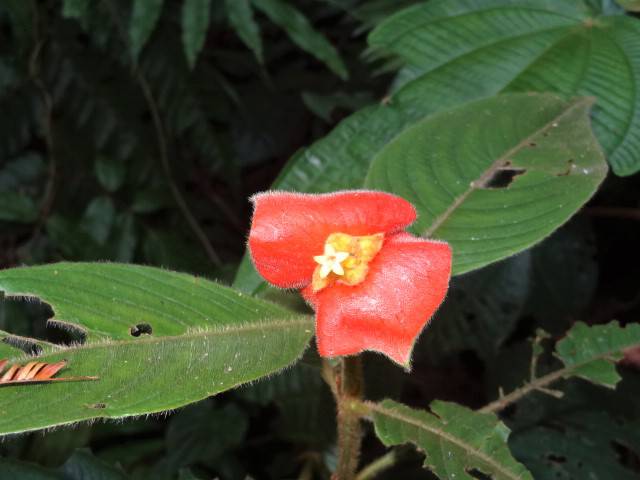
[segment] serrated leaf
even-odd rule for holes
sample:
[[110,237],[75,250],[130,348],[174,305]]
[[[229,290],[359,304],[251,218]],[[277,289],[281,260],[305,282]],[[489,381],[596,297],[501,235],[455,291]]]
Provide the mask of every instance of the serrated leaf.
[[569,375],[574,375],[604,386],[614,388],[620,378],[615,367],[615,362],[622,358],[625,349],[640,345],[640,325],[630,324],[622,329],[616,321],[605,325],[589,326],[579,321],[556,346],[556,356],[564,363]]
[[301,48],[312,55],[325,64],[342,79],[346,79],[349,75],[347,69],[338,52],[328,40],[320,33],[315,30],[307,18],[297,9],[287,2],[280,0],[252,0],[253,4],[286,32],[293,42]]
[[459,274],[478,268],[526,249],[544,238],[569,219],[594,193],[606,175],[607,166],[599,146],[590,129],[589,112],[593,99],[583,98],[566,102],[551,94],[508,94],[481,100],[427,118],[401,134],[384,148],[374,159],[365,183],[366,187],[396,193],[414,204],[419,212],[418,219],[410,228],[417,234],[450,242],[453,252],[453,274]]
[[[637,80],[640,75],[640,21],[620,14],[616,9],[601,7],[602,15],[581,0],[535,1],[509,0],[486,0],[481,2],[465,0],[436,0],[408,8],[391,17],[370,34],[369,43],[374,49],[393,54],[406,64],[395,83],[398,87],[416,79],[427,80],[429,76],[454,85],[460,95],[470,95],[476,98],[504,91],[553,91],[568,98],[574,95],[590,95],[599,98],[593,113],[594,131],[607,152],[614,172],[620,175],[630,175],[640,170],[640,137],[637,133],[640,122],[640,97],[636,96]],[[426,89],[421,95],[431,96]]]
[[133,58],[137,61],[138,57],[154,30],[160,17],[163,8],[164,0],[134,0],[129,25],[129,38],[131,46],[131,51]]
[[250,0],[225,0],[226,10],[229,22],[246,46],[251,49],[259,62],[263,64],[263,49],[259,26],[254,18]]
[[182,9],[182,40],[185,53],[189,67],[193,70],[199,54],[204,46],[209,25],[209,21],[211,5],[211,0],[185,0]]
[[[294,314],[274,304],[249,297],[205,279],[148,267],[114,264],[74,264],[63,263],[43,266],[0,270],[0,289],[8,297],[34,296],[51,305],[55,313],[54,324],[85,331],[86,343],[62,349],[50,346],[37,358],[49,364],[66,358],[68,376],[90,375],[100,377],[99,381],[13,388],[0,391],[0,434],[15,433],[96,418],[119,418],[173,409],[277,371],[296,360],[305,348],[313,331],[313,321],[308,317]],[[12,361],[25,360],[24,356],[13,355]]]
[[474,470],[479,471],[495,480],[524,480],[533,478],[523,465],[514,460],[507,445],[509,429],[493,415],[479,414],[459,405],[438,401],[433,402],[430,406],[430,412],[412,409],[399,403],[386,399],[383,403],[371,405],[376,433],[385,445],[390,446],[411,442],[426,454],[424,466],[430,469],[442,479],[458,480],[478,478],[469,473]]

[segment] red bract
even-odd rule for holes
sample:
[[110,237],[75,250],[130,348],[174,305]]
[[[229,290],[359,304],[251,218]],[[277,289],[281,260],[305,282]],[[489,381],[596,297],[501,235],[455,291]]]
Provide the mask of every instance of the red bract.
[[365,350],[374,350],[383,353],[399,364],[408,365],[415,340],[445,297],[451,271],[451,249],[446,243],[417,238],[402,230],[416,219],[415,208],[402,198],[387,193],[370,191],[346,191],[329,194],[316,195],[281,192],[262,193],[253,197],[255,209],[249,239],[250,254],[258,271],[269,283],[282,288],[302,288],[302,294],[316,311],[317,324],[316,333],[319,353],[326,357],[355,354]]

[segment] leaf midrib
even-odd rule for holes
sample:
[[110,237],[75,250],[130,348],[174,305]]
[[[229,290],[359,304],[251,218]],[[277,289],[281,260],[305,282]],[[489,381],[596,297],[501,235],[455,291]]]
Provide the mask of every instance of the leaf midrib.
[[[454,436],[438,428],[429,426],[422,423],[415,419],[385,408],[376,403],[366,402],[366,405],[373,411],[400,421],[407,423],[416,427],[427,431],[452,443],[480,459],[487,464],[493,467],[508,478],[515,480],[522,480],[522,477],[513,473],[505,467],[483,452]],[[430,414],[426,410],[425,413]]]
[[443,213],[436,217],[432,223],[421,235],[426,238],[430,238],[449,218],[464,202],[468,198],[470,194],[482,188],[485,184],[500,168],[504,166],[506,161],[517,154],[529,144],[534,139],[543,134],[550,129],[553,128],[553,124],[558,122],[563,118],[571,113],[576,109],[581,107],[594,101],[592,97],[585,97],[577,100],[565,110],[551,119],[541,127],[526,137],[513,147],[508,150],[491,163],[487,169],[483,172],[477,180],[470,182],[469,187],[463,193],[459,195]]
[[[314,319],[310,316],[296,316],[286,320],[285,319],[274,321],[261,321],[242,324],[220,326],[216,326],[212,328],[204,328],[200,331],[188,331],[182,334],[178,335],[138,338],[134,340],[110,339],[100,339],[96,341],[78,344],[68,347],[62,347],[55,345],[56,349],[52,351],[46,350],[36,358],[40,358],[65,352],[69,352],[93,349],[117,347],[123,345],[149,344],[188,340],[213,336],[219,336],[261,330],[284,329],[290,327],[294,327],[307,325],[312,328]],[[35,357],[27,354],[16,357],[12,357],[12,360],[30,359]]]

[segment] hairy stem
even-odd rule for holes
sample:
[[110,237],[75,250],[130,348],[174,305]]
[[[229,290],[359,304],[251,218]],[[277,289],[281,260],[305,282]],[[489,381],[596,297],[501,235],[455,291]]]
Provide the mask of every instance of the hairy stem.
[[332,477],[333,480],[354,480],[360,457],[362,435],[361,422],[361,409],[357,408],[361,404],[364,384],[362,360],[360,356],[343,357],[336,380],[337,421],[338,435],[338,461],[335,473]]

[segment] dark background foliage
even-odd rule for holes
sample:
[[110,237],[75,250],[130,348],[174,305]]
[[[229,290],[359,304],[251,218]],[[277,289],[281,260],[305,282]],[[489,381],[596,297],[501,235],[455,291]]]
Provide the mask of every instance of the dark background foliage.
[[[366,33],[381,20],[412,1],[283,1],[306,19],[316,38],[290,10],[282,23],[258,8],[254,13],[262,43],[236,24],[228,2],[212,1],[203,26],[197,9],[208,2],[164,1],[157,20],[133,16],[131,2],[111,0],[81,2],[1,0],[0,9],[0,267],[58,261],[105,260],[140,263],[196,273],[230,284],[243,252],[250,214],[249,195],[268,188],[294,152],[324,135],[350,112],[383,99],[396,66],[367,58]],[[528,374],[531,340],[541,328],[551,334],[540,341],[546,351],[579,319],[591,324],[637,322],[640,309],[638,270],[640,263],[640,177],[609,177],[596,197],[568,224],[530,251],[454,280],[448,299],[417,346],[412,373],[405,373],[380,356],[366,355],[368,398],[392,397],[421,408],[436,397],[479,408],[494,396],[499,384],[511,390]],[[9,438],[0,444],[3,462],[25,476],[39,464],[54,478],[129,478],[324,478],[334,463],[333,401],[317,370],[318,361],[312,348],[302,363],[280,375],[166,415],[118,423],[98,423]],[[618,368],[624,380],[615,392],[577,380],[566,381],[564,402],[537,393],[503,413],[514,433],[510,442],[514,455],[540,478],[588,478],[581,472],[597,472],[599,478],[635,478],[640,472],[639,425],[640,366],[630,361]],[[0,305],[0,330],[58,341],[71,341],[70,334],[46,327],[47,306],[3,301]],[[420,455],[410,448],[399,450],[400,462],[385,478],[431,478],[420,467]],[[365,440],[364,459],[369,462],[385,450],[371,434]],[[137,25],[143,38],[145,21],[150,24],[148,40],[132,44],[131,25]],[[296,298],[267,291],[271,298],[292,303]],[[542,370],[552,368],[554,359],[542,354]],[[187,22],[184,8],[190,2],[195,12]],[[74,477],[79,470],[95,476]]]

